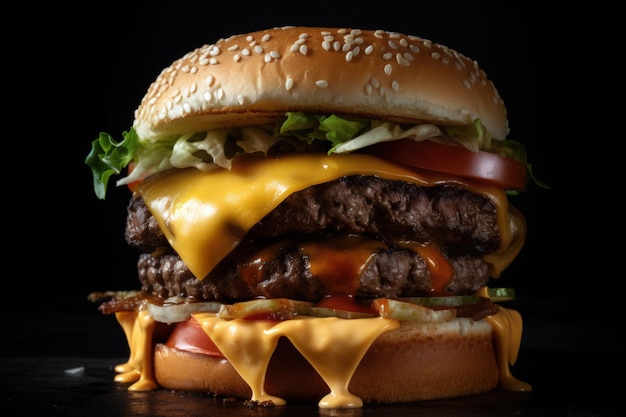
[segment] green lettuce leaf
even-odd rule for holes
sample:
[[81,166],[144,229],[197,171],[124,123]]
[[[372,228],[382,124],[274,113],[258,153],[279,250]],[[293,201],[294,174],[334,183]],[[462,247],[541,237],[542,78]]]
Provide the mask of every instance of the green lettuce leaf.
[[105,198],[108,181],[111,175],[119,175],[123,169],[131,162],[139,145],[138,137],[132,128],[127,132],[123,132],[123,140],[120,142],[115,141],[111,135],[101,132],[98,138],[92,142],[92,148],[85,161],[85,163],[92,169],[94,190],[98,198],[103,199]]

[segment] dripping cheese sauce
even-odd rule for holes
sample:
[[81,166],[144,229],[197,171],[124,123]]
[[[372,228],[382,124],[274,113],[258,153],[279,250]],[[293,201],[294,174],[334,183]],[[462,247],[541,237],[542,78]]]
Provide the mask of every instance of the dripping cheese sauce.
[[[331,155],[305,154],[266,158],[240,158],[230,171],[221,170],[205,172],[190,169],[170,171],[151,178],[139,185],[138,190],[174,249],[196,277],[204,277],[226,256],[240,244],[246,232],[289,195],[313,185],[352,175],[370,175],[428,186],[451,183],[483,195],[495,204],[501,240],[500,249],[494,253],[484,256],[493,277],[498,277],[520,251],[525,236],[525,220],[508,203],[505,193],[494,187],[409,169],[365,154]],[[348,391],[349,382],[361,359],[379,335],[401,326],[398,321],[380,317],[355,319],[298,317],[283,321],[224,320],[211,313],[194,313],[193,317],[250,387],[253,401],[270,401],[279,406],[286,401],[264,391],[265,372],[279,337],[287,337],[329,386],[329,393],[317,404],[322,408],[349,408],[362,406],[362,401]],[[302,243],[301,250],[308,256],[312,274],[323,282],[331,294],[352,295],[356,290],[360,270],[375,251],[385,247],[383,243],[369,239],[348,238],[331,244]],[[133,384],[128,389],[142,391],[155,389],[153,363],[155,322],[145,309],[138,312],[119,312],[116,316],[126,335],[130,350],[129,361],[116,367],[116,381]],[[531,387],[511,376],[509,365],[514,363],[521,340],[522,326],[520,313],[500,307],[499,312],[486,318],[494,332],[494,346],[500,373],[500,386],[507,390],[526,391]],[[411,242],[395,242],[399,246],[415,251],[425,260],[430,272],[433,295],[441,293],[452,272],[452,268],[436,245]],[[245,280],[252,282],[262,279],[262,256],[248,261],[240,271]],[[342,251],[350,251],[350,256],[341,256]]]

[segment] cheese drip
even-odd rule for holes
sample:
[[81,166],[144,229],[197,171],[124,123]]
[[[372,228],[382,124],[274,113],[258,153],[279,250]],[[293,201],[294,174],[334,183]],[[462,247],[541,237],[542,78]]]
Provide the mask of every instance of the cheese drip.
[[[422,186],[431,186],[443,184],[453,184],[481,194],[495,203],[501,239],[500,250],[483,258],[489,263],[492,275],[497,278],[521,250],[525,234],[525,219],[515,210],[510,210],[505,192],[491,186],[458,179],[453,181],[446,175],[410,169],[369,155],[359,154],[334,155],[314,154],[295,154],[269,158],[242,157],[235,160],[232,169],[203,172],[195,169],[173,170],[150,178],[139,185],[138,190],[166,236],[170,244],[196,277],[202,279],[227,255],[237,247],[248,230],[291,194],[311,186],[351,175],[368,175],[409,182]],[[428,264],[436,263],[433,259],[427,259]]]
[[277,406],[287,403],[283,399],[267,394],[264,389],[265,373],[280,336],[286,336],[319,374],[329,387],[330,393],[321,399],[317,406],[321,408],[358,408],[363,406],[362,400],[349,392],[348,387],[353,374],[361,360],[373,342],[381,333],[399,327],[399,322],[381,317],[348,320],[331,317],[323,318],[301,317],[276,323],[264,321],[252,321],[240,319],[223,320],[210,313],[195,313],[194,317],[252,390],[252,401],[273,401]]

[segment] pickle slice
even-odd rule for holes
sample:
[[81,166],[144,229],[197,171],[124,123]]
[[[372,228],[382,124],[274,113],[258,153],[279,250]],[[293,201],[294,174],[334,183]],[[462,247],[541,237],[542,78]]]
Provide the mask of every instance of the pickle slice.
[[515,299],[516,297],[515,289],[511,288],[488,288],[487,291],[489,297],[493,302],[497,302],[510,301]]
[[357,312],[344,310],[340,310],[323,307],[310,307],[307,315],[318,317],[336,317],[344,319],[351,319],[366,318],[377,317],[377,314],[362,312]]
[[431,307],[454,307],[469,304],[473,304],[479,301],[482,297],[474,295],[466,295],[462,296],[451,296],[429,297],[400,297],[395,299],[401,301],[422,306]]

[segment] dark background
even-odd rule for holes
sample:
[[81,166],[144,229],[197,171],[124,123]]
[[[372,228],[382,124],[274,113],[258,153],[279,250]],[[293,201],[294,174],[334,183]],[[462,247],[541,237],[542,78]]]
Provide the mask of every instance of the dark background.
[[[510,304],[524,317],[524,333],[514,375],[534,386],[530,396],[494,393],[476,398],[392,407],[368,407],[362,412],[375,415],[470,416],[624,416],[620,382],[614,383],[604,375],[610,369],[618,379],[624,373],[620,293],[605,286],[604,276],[588,272],[596,259],[586,251],[583,233],[590,228],[584,218],[556,213],[556,195],[564,195],[555,172],[554,135],[564,135],[553,115],[555,71],[554,52],[559,46],[550,35],[556,31],[539,1],[386,1],[375,5],[363,2],[225,2],[180,0],[176,1],[92,2],[67,8],[55,3],[54,18],[39,10],[47,25],[28,21],[13,36],[22,39],[22,32],[38,30],[38,41],[27,49],[27,58],[16,58],[10,63],[25,71],[39,68],[28,64],[45,62],[47,72],[28,75],[36,90],[25,99],[46,101],[49,114],[36,114],[31,125],[20,125],[21,134],[45,144],[42,156],[35,153],[24,169],[38,173],[36,179],[18,183],[32,201],[13,208],[24,216],[4,217],[10,230],[19,229],[6,264],[19,272],[5,273],[10,291],[0,305],[0,389],[4,402],[3,415],[164,415],[242,415],[241,410],[213,409],[205,398],[161,391],[143,396],[129,393],[113,381],[112,364],[120,363],[128,353],[122,332],[112,316],[102,316],[86,298],[91,291],[139,289],[136,273],[137,252],[127,247],[123,235],[129,191],[111,186],[106,201],[99,201],[93,193],[91,172],[83,161],[101,130],[117,138],[133,124],[133,113],[149,86],[163,68],[192,49],[228,36],[274,26],[295,25],[380,29],[417,35],[446,45],[478,61],[498,89],[509,110],[510,138],[525,142],[536,176],[552,186],[551,191],[534,186],[510,201],[528,217],[528,232],[525,248],[494,285],[516,288],[518,299]],[[262,413],[267,416],[318,415],[317,407]],[[65,375],[64,369],[85,365],[85,374],[77,378]],[[593,192],[579,185],[578,195],[584,196]],[[252,410],[243,415],[260,415]],[[355,417],[362,414],[334,414]]]

